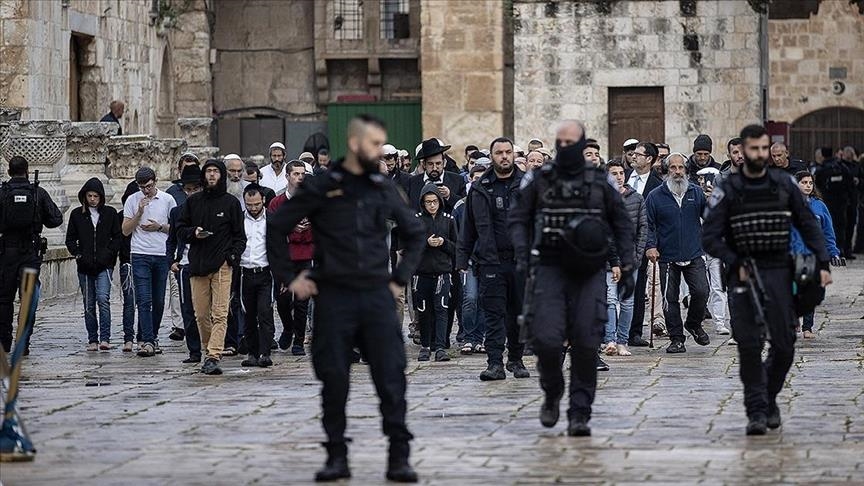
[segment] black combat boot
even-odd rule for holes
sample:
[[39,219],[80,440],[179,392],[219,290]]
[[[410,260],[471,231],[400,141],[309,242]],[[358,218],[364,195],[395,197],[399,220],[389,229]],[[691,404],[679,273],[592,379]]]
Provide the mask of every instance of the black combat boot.
[[541,424],[545,427],[550,428],[555,426],[559,420],[560,412],[560,401],[563,394],[563,393],[552,394],[546,393],[543,405],[541,407],[539,416]]
[[764,414],[758,413],[760,414],[755,414],[749,418],[749,421],[746,428],[746,435],[751,436],[765,435],[767,431],[767,419]]
[[323,444],[327,450],[328,456],[326,461],[324,467],[317,471],[315,477],[315,482],[328,482],[351,477],[351,473],[348,465],[347,452],[347,446],[345,442],[328,442]]
[[585,417],[575,416],[570,419],[567,432],[568,436],[575,437],[586,437],[591,436],[591,430],[587,422],[589,421]]
[[407,441],[391,441],[389,447],[388,470],[387,468],[386,478],[391,481],[403,483],[416,483],[419,477],[412,467],[409,462],[410,446]]
[[780,427],[782,422],[780,413],[779,408],[776,403],[776,399],[771,399],[769,402],[768,412],[766,424],[769,429],[776,429]]

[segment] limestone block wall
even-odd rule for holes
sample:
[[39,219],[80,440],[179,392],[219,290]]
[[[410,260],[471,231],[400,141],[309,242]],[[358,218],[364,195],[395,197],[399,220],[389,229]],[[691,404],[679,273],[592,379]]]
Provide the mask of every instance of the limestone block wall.
[[437,137],[453,146],[451,155],[461,162],[464,146],[471,144],[486,146],[493,139],[502,135],[504,130],[503,59],[503,21],[504,3],[498,0],[423,0],[421,4],[421,72],[423,107],[422,120],[424,138]]
[[[608,146],[608,87],[663,86],[665,106],[665,138],[674,150],[689,152],[697,133],[709,133],[715,141],[715,157],[721,154],[724,141],[737,134],[741,127],[761,119],[759,17],[744,0],[683,2],[673,1],[548,2],[514,0],[514,51],[514,129],[517,143],[535,136],[551,141],[555,122],[566,117],[585,120],[590,137],[597,138],[603,148]],[[695,10],[681,12],[688,5]]]
[[[819,5],[818,13],[807,19],[770,20],[768,25],[770,73],[769,96],[769,118],[778,121],[794,122],[798,118],[812,111],[823,108],[837,106],[864,108],[864,16],[857,5],[851,4],[846,0],[823,0]],[[828,75],[831,68],[845,68],[845,76],[835,79],[845,84],[845,92],[836,95],[832,90],[833,79]]]

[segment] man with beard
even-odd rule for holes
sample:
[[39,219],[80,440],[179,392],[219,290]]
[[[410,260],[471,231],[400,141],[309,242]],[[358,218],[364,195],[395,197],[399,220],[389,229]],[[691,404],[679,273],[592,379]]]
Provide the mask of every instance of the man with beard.
[[241,205],[245,204],[243,194],[245,187],[250,184],[243,179],[245,165],[241,158],[236,154],[229,154],[225,156],[224,161],[228,177],[226,187],[226,191],[237,198]]
[[698,185],[698,171],[705,168],[714,168],[720,170],[722,166],[714,160],[711,154],[713,147],[713,141],[707,134],[700,134],[695,139],[693,145],[693,153],[687,161],[686,169],[689,176],[690,182]]
[[[762,435],[781,426],[781,419],[775,396],[781,391],[787,373],[793,363],[797,318],[792,292],[793,286],[791,261],[789,254],[791,225],[798,229],[806,245],[816,256],[818,270],[810,277],[823,288],[831,283],[828,254],[820,226],[791,177],[779,171],[767,170],[770,139],[765,127],[751,124],[742,130],[740,136],[743,141],[744,161],[741,172],[730,175],[711,195],[710,208],[707,212],[702,240],[708,253],[720,259],[728,266],[727,287],[735,290],[730,293],[731,322],[733,334],[738,343],[740,375],[744,388],[744,404],[749,421],[746,430],[747,435]],[[760,274],[766,301],[770,301],[770,306],[765,308],[765,325],[757,322],[755,305],[746,288],[754,270]],[[762,352],[766,337],[771,341],[766,360],[762,362]]]
[[506,376],[503,358],[506,337],[508,356],[507,370],[513,373],[515,378],[529,378],[530,374],[522,362],[524,346],[520,341],[517,317],[521,311],[524,288],[524,272],[517,272],[515,248],[507,229],[507,218],[519,188],[524,173],[514,166],[514,149],[512,141],[502,136],[491,142],[492,168],[486,171],[479,181],[473,183],[467,199],[463,227],[460,235],[456,266],[457,270],[464,272],[469,268],[469,259],[473,262],[479,285],[479,306],[484,316],[486,330],[485,345],[487,353],[487,369],[478,376],[483,381],[504,380]]
[[261,172],[256,163],[254,162],[247,162],[245,165],[245,173],[243,180],[249,183],[258,185],[265,201],[265,208],[276,196],[275,192],[271,188],[260,185],[261,176]]
[[787,147],[785,144],[777,142],[773,144],[770,149],[771,158],[769,162],[769,165],[785,171],[789,174],[793,176],[799,172],[807,169],[806,165],[803,161],[796,159],[790,159]]
[[[409,442],[413,437],[406,427],[405,374],[406,360],[401,327],[396,321],[395,296],[403,290],[419,261],[424,243],[423,229],[394,184],[378,171],[381,149],[386,140],[386,130],[382,121],[368,115],[360,115],[351,120],[348,127],[347,154],[343,161],[335,163],[325,175],[308,179],[293,197],[268,218],[268,256],[277,284],[290,283],[289,290],[302,299],[316,295],[315,328],[312,344],[312,360],[316,375],[322,382],[322,421],[327,437],[326,447],[328,456],[325,466],[316,473],[316,481],[333,481],[351,476],[347,456],[345,404],[348,396],[352,348],[357,345],[363,354],[380,398],[384,432],[390,439],[387,479],[402,482],[417,482],[417,475],[409,463]],[[318,266],[298,272],[286,254],[285,238],[306,216],[312,222]],[[399,228],[404,257],[390,274],[388,270],[389,253],[387,243],[388,219],[395,220]]]
[[387,167],[387,174],[395,184],[407,193],[410,176],[402,171],[399,161],[399,152],[392,144],[387,144],[382,147],[383,153],[383,161]]
[[623,146],[622,157],[621,159],[627,169],[633,169],[635,162],[635,157],[634,153],[639,141],[632,138],[625,141]]
[[225,342],[233,270],[238,264],[246,244],[242,210],[239,201],[226,191],[226,169],[221,161],[211,159],[204,163],[202,170],[203,191],[189,196],[177,220],[177,236],[189,244],[188,259],[193,306],[201,340],[202,350],[206,348],[206,358],[200,370],[206,375],[220,375],[222,371],[219,366]]
[[[709,292],[705,263],[701,243],[702,224],[701,217],[706,206],[705,195],[698,185],[688,182],[685,155],[673,152],[663,163],[664,170],[667,174],[665,183],[650,193],[646,199],[646,208],[648,219],[648,236],[646,255],[653,262],[659,261],[665,320],[671,342],[666,353],[685,353],[685,328],[693,337],[697,344],[704,346],[711,342],[702,325]],[[685,323],[682,322],[679,300],[681,276],[690,288],[690,302]]]
[[261,172],[260,185],[271,188],[276,194],[280,194],[284,189],[287,184],[287,178],[284,170],[285,152],[285,146],[279,142],[275,142],[270,145],[269,150],[270,164],[261,168]]
[[668,144],[662,142],[655,144],[658,152],[657,158],[652,165],[652,170],[658,178],[662,178],[661,166],[663,162],[670,153],[670,148]]
[[531,257],[534,283],[527,291],[531,304],[523,315],[531,335],[531,345],[537,356],[541,387],[546,395],[540,411],[540,422],[545,427],[553,427],[559,419],[559,405],[565,389],[562,367],[562,349],[566,341],[570,347],[570,388],[567,432],[569,436],[591,436],[589,422],[597,383],[597,349],[600,344],[607,316],[605,305],[597,305],[606,301],[606,263],[620,260],[621,278],[615,278],[623,301],[633,296],[634,228],[618,190],[613,188],[602,169],[587,165],[583,155],[586,144],[583,123],[573,120],[562,122],[556,134],[557,155],[555,161],[523,177],[520,190],[508,219],[508,226],[520,268],[526,268]]
[[[727,143],[727,159],[721,166],[721,179],[726,177],[731,173],[735,173],[739,172],[744,160],[743,153],[743,141],[737,137],[730,139]],[[721,181],[716,181],[716,185],[719,185]]]
[[423,173],[411,176],[409,180],[407,193],[410,202],[417,212],[421,211],[420,203],[422,188],[429,183],[435,184],[439,189],[439,193],[444,201],[444,206],[440,209],[444,212],[450,213],[455,203],[465,195],[465,180],[457,173],[445,171],[446,162],[444,153],[451,147],[446,145],[442,146],[438,140],[433,137],[422,142],[420,150],[415,158],[423,166]]

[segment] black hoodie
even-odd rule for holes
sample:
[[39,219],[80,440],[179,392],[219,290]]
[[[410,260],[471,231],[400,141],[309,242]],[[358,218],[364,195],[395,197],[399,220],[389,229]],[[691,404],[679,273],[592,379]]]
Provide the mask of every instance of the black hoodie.
[[[94,276],[115,266],[117,255],[123,240],[118,212],[112,207],[105,205],[105,195],[103,183],[95,177],[88,180],[82,187],[78,194],[78,199],[82,206],[71,212],[68,223],[65,243],[69,252],[76,257],[78,272]],[[97,209],[99,216],[98,222],[94,229],[91,212],[86,202],[86,194],[89,190],[100,194],[100,200]]]
[[[439,193],[436,185],[430,183],[422,188],[419,203],[422,209],[415,216],[424,224],[425,234],[425,245],[421,260],[415,273],[419,275],[436,275],[449,273],[453,271],[457,240],[457,230],[455,222],[452,216],[444,211],[444,202]],[[439,206],[438,211],[434,216],[430,214],[423,203],[423,198],[428,194],[433,194],[439,199]],[[444,238],[444,244],[437,247],[429,246],[428,239],[433,235]]]
[[[222,162],[210,159],[202,167],[201,179],[204,190],[189,197],[180,210],[177,220],[177,235],[189,243],[189,267],[191,276],[203,276],[210,275],[218,271],[225,262],[234,267],[238,262],[247,244],[241,207],[237,198],[226,192],[227,170]],[[209,166],[217,166],[221,176],[216,188],[207,188],[206,171]],[[210,232],[211,236],[201,239],[195,237],[195,232],[198,227]]]

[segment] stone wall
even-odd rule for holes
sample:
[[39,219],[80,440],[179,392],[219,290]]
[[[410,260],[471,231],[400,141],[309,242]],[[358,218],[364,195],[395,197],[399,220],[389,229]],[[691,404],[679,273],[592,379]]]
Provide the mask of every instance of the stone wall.
[[[168,17],[151,20],[150,1],[71,0],[67,1],[0,0],[0,105],[22,108],[22,119],[66,119],[97,120],[107,113],[110,100],[124,100],[128,109],[122,120],[124,134],[156,132],[157,117],[167,118],[166,126],[172,131],[177,116],[210,115],[209,30],[204,0],[178,1]],[[75,56],[79,59],[79,113],[70,113],[70,83],[73,45],[77,45]],[[160,75],[164,66],[172,71],[165,76]]]
[[662,86],[665,100],[665,138],[674,150],[689,152],[697,133],[709,133],[715,141],[715,156],[722,152],[723,141],[737,134],[741,127],[761,119],[759,37],[759,18],[745,0],[684,2],[671,1],[549,2],[516,0],[514,7],[514,97],[515,115],[514,128],[517,144],[535,136],[551,141],[554,122],[564,118],[579,118],[586,122],[589,134],[600,142],[605,157],[609,127],[608,110],[608,87]]
[[[808,113],[821,108],[837,106],[864,108],[864,16],[857,5],[851,4],[846,0],[825,0],[819,3],[819,12],[808,19],[771,20],[768,25],[770,73],[769,98],[769,118],[773,120],[791,122]],[[832,83],[836,80],[846,85],[843,94],[835,94],[832,90]],[[845,69],[845,75],[834,80],[828,75],[831,68]]]
[[504,4],[498,0],[481,0],[468,2],[460,0],[423,0],[421,4],[421,65],[423,109],[422,117],[424,138],[437,137],[454,146],[451,155],[461,162],[464,146],[471,144],[486,146],[494,138],[504,133],[503,58],[503,38]]

